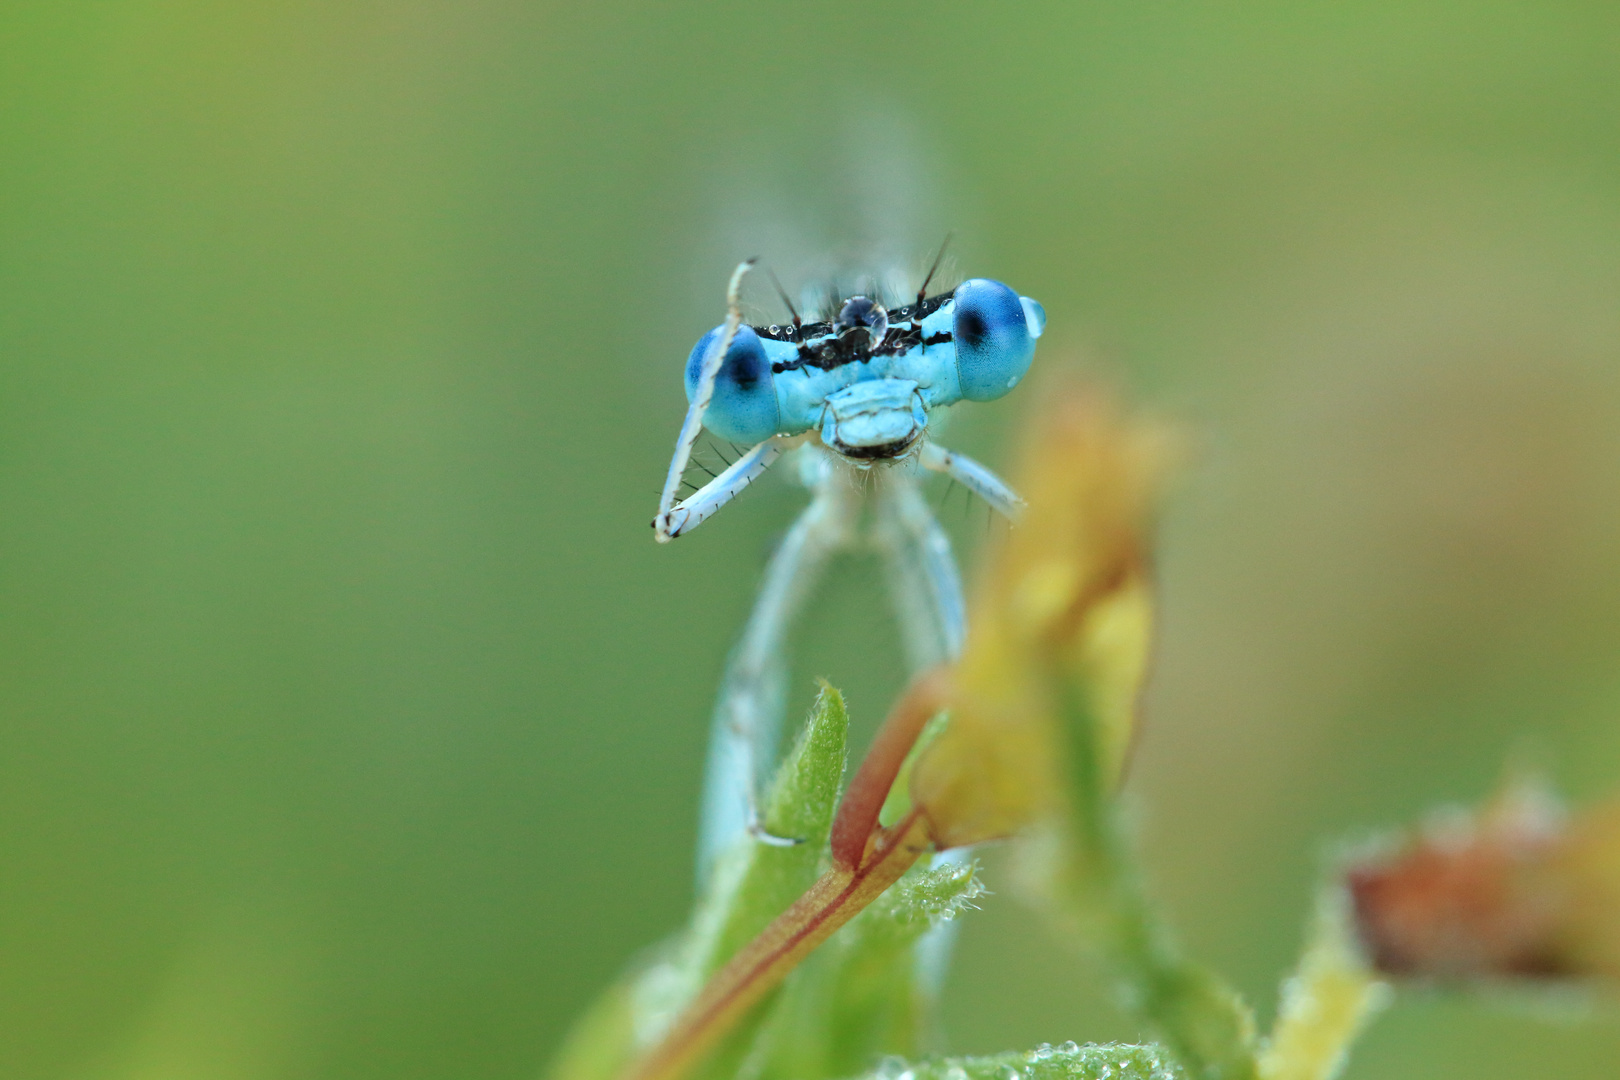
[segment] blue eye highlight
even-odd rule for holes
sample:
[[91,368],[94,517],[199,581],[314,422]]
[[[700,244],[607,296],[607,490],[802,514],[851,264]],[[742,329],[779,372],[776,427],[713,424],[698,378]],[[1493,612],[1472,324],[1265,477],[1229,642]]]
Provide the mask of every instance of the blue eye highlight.
[[987,279],[971,279],[959,285],[954,294],[953,342],[962,397],[975,401],[989,401],[1007,394],[1026,373],[1034,356],[1035,340],[1044,329],[1044,312],[1036,301],[1023,299],[1007,285]]
[[[723,439],[750,445],[769,438],[778,432],[778,408],[770,362],[759,337],[749,326],[740,326],[723,361],[716,380],[714,394],[703,421],[705,427]],[[706,352],[723,333],[723,327],[717,327],[700,339],[689,356],[685,370],[685,388],[689,404],[694,396]]]

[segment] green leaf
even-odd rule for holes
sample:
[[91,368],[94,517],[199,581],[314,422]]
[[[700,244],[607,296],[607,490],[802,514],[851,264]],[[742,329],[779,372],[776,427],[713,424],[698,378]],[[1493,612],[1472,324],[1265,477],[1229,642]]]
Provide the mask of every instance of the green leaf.
[[724,856],[716,878],[722,880],[710,902],[722,909],[714,913],[713,940],[698,945],[697,969],[704,978],[718,968],[802,894],[814,882],[826,850],[831,824],[838,802],[847,756],[848,716],[841,693],[824,681],[807,723],[764,797],[762,827],[773,837],[796,840],[791,846],[778,846],[749,835]]
[[[841,693],[824,683],[806,725],[763,798],[763,825],[768,834],[802,841],[783,848],[746,835],[719,859],[705,896],[700,899],[687,930],[673,943],[660,947],[606,993],[576,1026],[551,1069],[552,1080],[611,1080],[636,1051],[653,1043],[702,985],[705,979],[803,893],[815,879],[823,859],[846,764],[848,719]],[[753,1038],[763,1006],[715,1056],[707,1075],[731,1075],[741,1044]]]
[[789,1080],[849,1076],[885,1055],[917,1053],[930,1004],[916,981],[917,958],[913,947],[925,933],[968,908],[984,891],[973,863],[955,863],[936,870],[913,869],[825,945],[790,977],[780,1002],[767,1021],[752,1056],[761,1080]]
[[[805,727],[780,768],[763,800],[762,826],[771,836],[799,841],[791,846],[780,846],[752,836],[744,837],[718,860],[711,889],[695,917],[688,950],[689,995],[808,889],[828,855],[828,837],[839,798],[847,759],[848,716],[841,693],[824,681]],[[716,1078],[733,1076],[781,992],[768,996],[725,1040],[696,1075]]]
[[975,907],[973,902],[986,892],[977,871],[977,864],[970,862],[946,863],[937,869],[914,869],[877,900],[845,930],[847,948],[881,947],[895,943],[909,944],[928,929],[953,919],[963,911]]
[[1055,1048],[1045,1044],[1035,1050],[971,1057],[938,1058],[910,1064],[901,1059],[887,1059],[880,1068],[866,1074],[859,1080],[1185,1080],[1185,1074],[1163,1048],[1153,1045],[1110,1044],[1078,1046],[1071,1042]]
[[623,1065],[633,1032],[633,1005],[630,980],[622,979],[602,994],[576,1023],[552,1062],[547,1074],[548,1080],[610,1080]]

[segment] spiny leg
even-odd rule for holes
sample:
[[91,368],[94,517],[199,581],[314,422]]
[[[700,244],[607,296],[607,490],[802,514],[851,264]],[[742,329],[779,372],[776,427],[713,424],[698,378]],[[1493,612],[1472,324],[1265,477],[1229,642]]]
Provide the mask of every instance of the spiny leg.
[[919,464],[924,468],[947,475],[967,488],[1008,519],[1016,520],[1024,504],[1023,500],[1003,481],[988,468],[967,456],[947,450],[935,443],[930,442],[924,446],[918,457]]
[[737,265],[728,286],[727,297],[728,312],[723,331],[705,355],[696,389],[680,432],[661,496],[658,514],[654,519],[655,537],[659,543],[669,542],[678,533],[670,531],[676,523],[671,520],[672,510],[694,445],[702,428],[702,421],[712,399],[717,377],[725,357],[741,325],[740,287],[743,278],[755,263],[754,258]]
[[852,543],[857,494],[822,452],[808,451],[805,466],[813,500],[784,536],[769,560],[755,605],[738,642],[729,656],[713,718],[699,838],[698,881],[705,882],[717,856],[741,834],[755,830],[757,797],[763,774],[774,759],[782,720],[786,671],[784,640],[831,555]]
[[676,538],[695,528],[738,494],[769,467],[792,440],[781,437],[773,437],[752,447],[707,484],[687,498],[663,512],[653,523],[661,542]]

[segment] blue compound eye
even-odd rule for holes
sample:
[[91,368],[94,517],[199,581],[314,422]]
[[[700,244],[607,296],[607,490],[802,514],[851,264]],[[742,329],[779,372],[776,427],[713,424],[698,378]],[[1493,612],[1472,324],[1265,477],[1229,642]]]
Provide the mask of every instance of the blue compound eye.
[[985,279],[971,279],[959,285],[954,294],[953,339],[962,397],[975,401],[990,401],[1008,393],[1026,373],[1032,361],[1036,340],[1044,329],[1044,312],[1037,302],[1023,298],[1003,283]]
[[[744,444],[754,444],[777,434],[778,409],[770,362],[756,332],[745,325],[739,327],[718,373],[713,397],[703,420],[704,426],[721,438]],[[705,355],[723,332],[723,327],[717,327],[702,338],[692,350],[685,368],[685,387],[689,404],[694,396]]]

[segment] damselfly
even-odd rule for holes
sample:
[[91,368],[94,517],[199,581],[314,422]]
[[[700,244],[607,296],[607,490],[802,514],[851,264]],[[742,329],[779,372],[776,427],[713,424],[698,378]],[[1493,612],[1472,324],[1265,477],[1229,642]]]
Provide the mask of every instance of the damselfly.
[[[785,692],[784,639],[830,556],[859,542],[860,504],[868,488],[874,500],[872,537],[888,562],[891,597],[902,632],[908,664],[918,671],[957,657],[965,634],[962,589],[951,545],[918,488],[919,469],[947,474],[1010,519],[1022,504],[1016,494],[987,468],[928,439],[927,428],[932,412],[961,401],[990,401],[1005,395],[1025,376],[1046,320],[1041,305],[997,281],[971,278],[947,292],[927,295],[932,269],[912,302],[889,310],[874,296],[845,296],[806,322],[788,302],[788,324],[745,326],[738,293],[753,260],[738,265],[728,288],[728,318],[695,345],[684,369],[689,406],[653,524],[658,542],[667,542],[694,529],[743,490],[780,456],[792,450],[799,480],[812,492],[811,502],[777,546],[741,639],[730,656],[715,713],[707,770],[699,854],[700,877],[718,853],[748,830],[767,843],[793,843],[757,829],[753,797],[775,755]],[[688,498],[676,501],[701,428],[750,448]],[[877,482],[853,483],[863,473]]]

